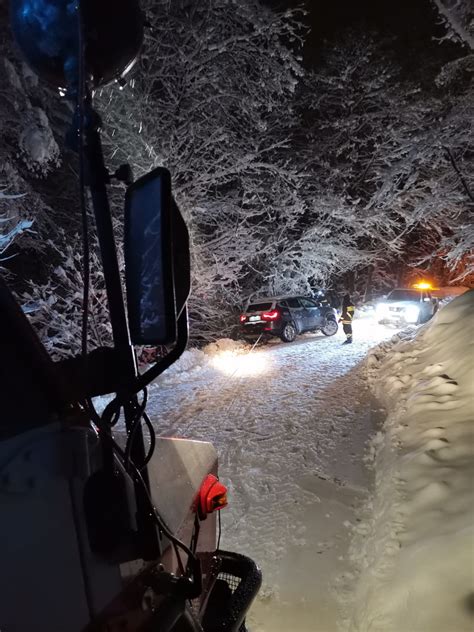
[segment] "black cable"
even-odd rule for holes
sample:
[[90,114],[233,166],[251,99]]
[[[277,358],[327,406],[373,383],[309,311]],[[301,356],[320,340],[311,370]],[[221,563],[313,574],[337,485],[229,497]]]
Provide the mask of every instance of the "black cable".
[[[151,460],[156,446],[156,434],[151,421],[145,411],[148,398],[148,394],[147,389],[143,389],[143,399],[135,411],[131,421],[132,426],[128,436],[124,453],[124,467],[128,472],[134,441],[137,435],[137,431],[140,426],[142,418],[148,428],[150,444],[148,451],[142,463],[139,464],[133,463],[141,472]],[[111,435],[111,430],[116,424],[120,417],[121,411],[124,406],[124,402],[117,395],[106,407],[101,416],[98,415],[90,398],[86,400],[87,408],[91,419],[101,433]]]
[[199,518],[197,513],[196,512],[191,539],[190,547],[194,554],[196,554],[197,550],[197,546],[199,537],[200,529],[200,523]]
[[[110,434],[110,429],[98,415],[90,401],[91,406],[90,411],[93,411],[98,418],[94,422],[98,427],[101,433],[101,437],[104,442],[110,442],[112,449],[119,457],[124,467],[127,463],[127,470],[142,487],[149,505],[150,512],[158,528],[161,532],[170,542],[175,552],[180,571],[184,577],[186,572],[178,549],[181,549],[188,557],[188,567],[191,559],[196,567],[198,563],[196,555],[188,546],[173,534],[161,517],[154,504],[147,486],[140,470],[129,456],[127,459],[126,452],[116,442]],[[135,419],[134,423],[139,423],[143,414],[147,424],[151,428],[153,439],[147,458],[149,460],[153,452],[155,445],[155,434],[150,420],[144,411],[144,402],[146,406],[145,393],[144,400],[138,410],[140,416]],[[118,398],[112,402],[116,405],[119,403]]]
[[[134,476],[143,487],[145,492],[146,497],[149,503],[151,512],[157,525],[164,535],[173,543],[185,552],[192,559],[197,560],[189,547],[180,540],[174,536],[159,514],[154,504],[144,480],[140,471],[131,460],[129,466]],[[120,447],[112,437],[107,436],[107,440],[109,440],[113,449],[117,454],[122,462],[124,463],[125,454],[124,450]]]
[[[137,468],[140,472],[145,468],[152,458],[156,445],[156,434],[151,421],[145,411],[147,400],[147,390],[144,389],[142,403],[135,409],[132,421],[132,427],[127,438],[125,449],[122,456],[123,463],[126,470],[129,471],[131,463],[132,469]],[[99,430],[99,436],[103,438],[107,437],[113,441],[111,431],[118,421],[124,404],[118,396],[108,404],[100,416],[97,412],[90,397],[85,400],[85,409],[88,413],[90,419]],[[150,445],[147,453],[142,463],[137,466],[131,459],[131,455],[134,441],[137,435],[137,430],[140,426],[142,418],[145,421],[149,434]]]
[[122,404],[117,396],[107,404],[101,416],[102,423],[104,423],[112,427],[117,423],[120,417],[121,410]]
[[[132,396],[126,399],[121,399],[119,395],[118,395],[107,404],[101,416],[102,422],[111,427],[115,426],[120,417],[121,410],[127,402],[133,403]],[[147,393],[146,389],[143,389],[144,398],[141,403],[132,419],[132,424],[138,417],[143,415],[147,402]]]
[[148,429],[150,442],[150,446],[147,454],[142,465],[141,470],[148,464],[153,456],[156,444],[156,433],[151,421],[146,412],[143,413],[143,418]]
[[128,436],[125,451],[125,466],[127,470],[129,464],[134,442],[138,428],[140,428],[142,417],[145,421],[150,435],[150,447],[144,461],[140,464],[135,464],[139,470],[142,470],[152,458],[156,443],[155,431],[149,418],[145,411],[148,397],[147,389],[143,389],[143,399],[141,404],[135,413]]
[[220,549],[220,545],[222,529],[221,518],[221,512],[219,511],[217,512],[218,516],[218,534],[216,550],[219,551]]
[[[154,504],[144,480],[140,471],[132,461],[130,461],[129,466],[134,476],[143,487],[147,499],[150,507],[151,512],[157,525],[160,530],[170,541],[173,544],[185,552],[193,561],[198,562],[194,554],[189,547],[180,540],[176,538],[164,522]],[[109,436],[113,448],[124,463],[125,453],[123,449]]]
[[136,468],[134,468],[136,475],[146,491],[146,496],[149,502],[152,513],[157,525],[162,532],[169,540],[186,553],[187,556],[196,562],[197,560],[190,548],[180,540],[176,538],[163,521],[156,508],[153,503],[140,471]]
[[173,548],[178,565],[178,566],[183,577],[186,573],[181,557],[179,550],[177,546],[173,541],[172,544]]

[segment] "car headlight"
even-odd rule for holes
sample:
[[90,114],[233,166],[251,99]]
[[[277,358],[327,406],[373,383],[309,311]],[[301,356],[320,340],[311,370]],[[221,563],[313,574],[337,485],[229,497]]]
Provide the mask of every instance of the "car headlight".
[[388,312],[388,307],[385,303],[380,303],[376,305],[376,316],[380,318],[386,316]]
[[410,323],[415,323],[418,319],[420,313],[420,309],[418,306],[414,305],[410,305],[405,308],[404,312],[405,320]]

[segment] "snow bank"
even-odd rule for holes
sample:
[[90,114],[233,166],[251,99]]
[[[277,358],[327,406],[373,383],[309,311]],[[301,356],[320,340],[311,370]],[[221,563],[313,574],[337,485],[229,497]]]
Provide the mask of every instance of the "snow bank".
[[472,631],[474,606],[474,440],[473,433],[474,401],[474,290],[459,297],[441,310],[431,322],[420,330],[413,340],[400,340],[400,336],[374,350],[368,359],[369,381],[378,399],[389,411],[383,429],[375,438],[372,445],[376,479],[374,495],[367,509],[368,518],[357,526],[352,548],[352,556],[360,570],[356,591],[351,629],[363,632],[451,632]]

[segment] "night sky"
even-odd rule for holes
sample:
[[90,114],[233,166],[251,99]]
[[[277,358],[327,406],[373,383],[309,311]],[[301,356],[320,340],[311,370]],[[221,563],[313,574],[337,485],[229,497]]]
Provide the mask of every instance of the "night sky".
[[272,7],[283,9],[290,7],[304,7],[308,12],[306,20],[311,30],[306,41],[304,54],[306,65],[318,65],[321,48],[333,39],[339,39],[348,28],[359,28],[370,31],[376,31],[382,36],[395,36],[395,45],[401,61],[406,58],[412,66],[417,63],[416,53],[425,59],[431,55],[437,57],[440,52],[440,48],[444,49],[444,55],[449,55],[451,48],[453,57],[459,56],[459,47],[445,42],[441,47],[436,39],[445,36],[445,30],[430,0],[307,0],[303,2],[296,0],[264,0]]

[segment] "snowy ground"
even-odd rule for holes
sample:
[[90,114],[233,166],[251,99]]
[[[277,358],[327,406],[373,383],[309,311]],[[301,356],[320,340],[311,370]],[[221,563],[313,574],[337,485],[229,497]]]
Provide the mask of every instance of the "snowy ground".
[[216,446],[219,455],[221,479],[229,486],[229,507],[223,511],[223,547],[250,555],[264,570],[264,587],[250,617],[252,632],[331,632],[336,630],[341,608],[335,594],[342,591],[341,578],[350,579],[347,551],[351,532],[349,527],[358,520],[353,511],[366,499],[371,477],[363,462],[367,442],[373,433],[380,414],[375,408],[361,368],[369,348],[394,333],[364,317],[354,323],[354,345],[342,346],[342,332],[330,339],[318,334],[301,337],[291,344],[276,342],[251,351],[249,346],[225,340],[202,351],[190,351],[151,387],[148,410],[159,434],[209,440]]

